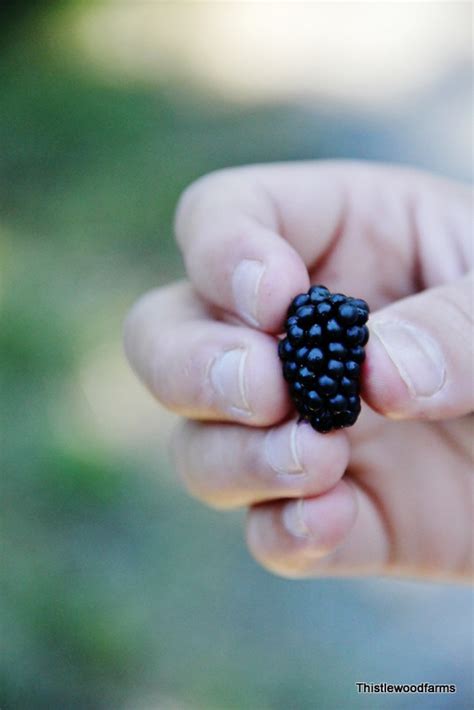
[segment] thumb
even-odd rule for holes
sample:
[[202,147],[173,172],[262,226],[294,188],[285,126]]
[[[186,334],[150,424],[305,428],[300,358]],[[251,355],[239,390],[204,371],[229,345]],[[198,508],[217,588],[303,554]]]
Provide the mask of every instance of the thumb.
[[419,294],[399,301],[375,313],[369,322],[371,336],[367,346],[367,355],[363,373],[363,395],[368,404],[377,411],[389,417],[404,419],[415,418],[440,419],[463,415],[474,409],[474,382],[472,316],[473,282],[472,273],[454,282],[425,291]]

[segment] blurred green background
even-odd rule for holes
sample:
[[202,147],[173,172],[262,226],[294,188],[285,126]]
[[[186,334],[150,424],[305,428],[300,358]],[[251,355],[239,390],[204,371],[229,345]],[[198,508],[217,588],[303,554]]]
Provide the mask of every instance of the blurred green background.
[[129,372],[121,352],[121,324],[127,308],[140,293],[184,274],[172,236],[172,212],[181,190],[194,178],[215,168],[249,162],[326,157],[346,157],[407,162],[471,180],[470,129],[472,122],[469,36],[470,3],[424,3],[382,11],[373,4],[341,4],[227,3],[37,2],[3,4],[0,34],[0,286],[3,405],[2,417],[1,618],[0,706],[2,710],[42,708],[157,710],[220,709],[279,710],[414,707],[413,698],[357,697],[355,681],[458,683],[458,695],[415,699],[418,708],[468,708],[472,702],[472,599],[467,589],[379,580],[290,582],[271,577],[250,560],[241,537],[241,513],[219,515],[189,500],[176,485],[165,454],[172,418],[155,405]]

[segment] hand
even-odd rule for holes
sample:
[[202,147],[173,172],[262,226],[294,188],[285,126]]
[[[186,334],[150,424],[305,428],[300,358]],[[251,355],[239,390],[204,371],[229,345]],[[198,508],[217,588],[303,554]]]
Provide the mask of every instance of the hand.
[[[173,439],[176,467],[190,493],[218,509],[248,505],[247,540],[254,557],[268,569],[285,576],[392,574],[451,579],[467,578],[472,564],[472,415],[473,404],[471,247],[472,229],[471,194],[466,187],[410,170],[369,164],[312,162],[255,166],[221,171],[196,181],[184,194],[177,209],[176,231],[190,280],[147,293],[132,309],[125,327],[125,349],[135,370],[162,404],[185,417]],[[278,361],[276,342],[290,300],[312,283],[322,283],[332,290],[363,298],[371,305],[370,336],[362,377],[363,411],[354,428],[322,435],[296,422]]]

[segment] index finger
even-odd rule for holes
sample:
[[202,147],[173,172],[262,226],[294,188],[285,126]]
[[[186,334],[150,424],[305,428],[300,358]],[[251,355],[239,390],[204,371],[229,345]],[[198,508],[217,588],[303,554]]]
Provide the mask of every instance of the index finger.
[[255,166],[218,171],[200,179],[186,190],[178,205],[175,222],[176,237],[182,251],[188,274],[195,288],[210,302],[232,315],[255,327],[268,332],[280,332],[283,316],[292,297],[309,288],[309,278],[306,266],[298,253],[282,236],[275,205],[259,176],[260,172]]

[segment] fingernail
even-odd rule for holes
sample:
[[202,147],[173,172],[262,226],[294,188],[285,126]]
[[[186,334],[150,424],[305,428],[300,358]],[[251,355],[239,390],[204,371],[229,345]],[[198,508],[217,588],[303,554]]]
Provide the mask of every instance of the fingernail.
[[446,367],[443,354],[438,344],[428,333],[412,324],[404,321],[374,321],[372,328],[380,340],[407,387],[412,397],[430,397],[440,390],[444,383],[446,375]]
[[295,422],[289,425],[275,429],[269,430],[265,437],[264,447],[266,460],[274,471],[282,475],[286,474],[295,475],[304,473],[303,467],[299,455],[297,442],[298,432],[298,424]]
[[303,498],[293,501],[291,501],[285,505],[282,514],[283,524],[288,533],[299,538],[307,538],[311,537],[311,533],[306,522],[304,514],[304,500]]
[[244,259],[238,264],[233,273],[232,278],[232,287],[234,300],[237,311],[242,318],[249,323],[255,326],[259,326],[257,311],[257,302],[259,285],[264,272],[264,265],[260,260]]
[[245,383],[245,365],[248,351],[244,348],[236,348],[224,352],[217,356],[211,365],[210,374],[210,379],[218,400],[223,408],[235,414],[242,415],[250,415],[251,413],[246,394]]

